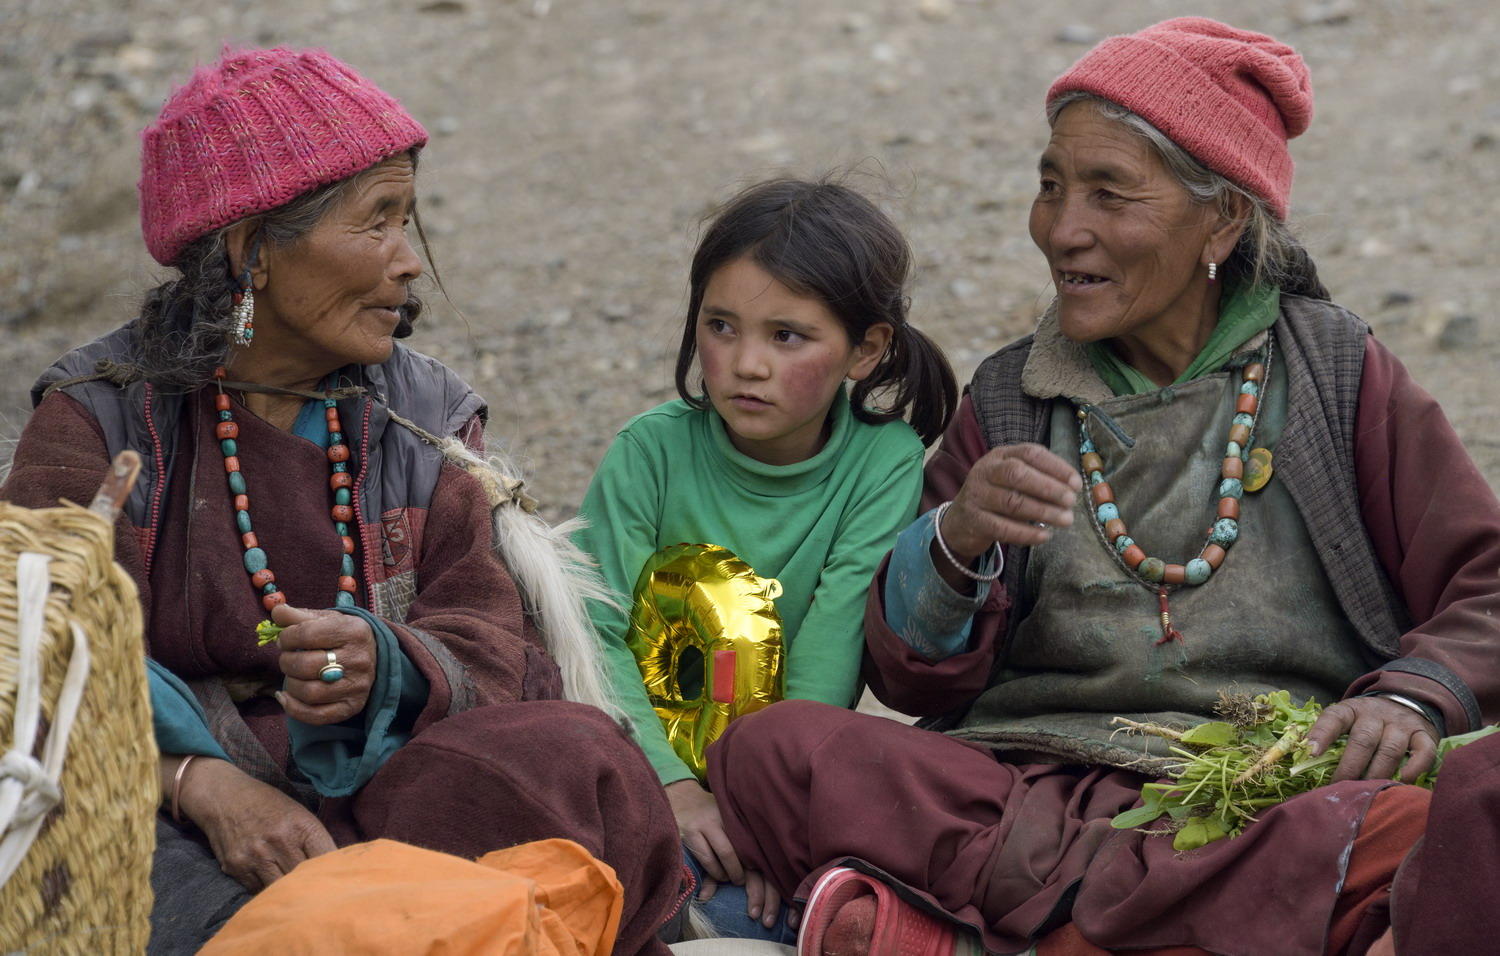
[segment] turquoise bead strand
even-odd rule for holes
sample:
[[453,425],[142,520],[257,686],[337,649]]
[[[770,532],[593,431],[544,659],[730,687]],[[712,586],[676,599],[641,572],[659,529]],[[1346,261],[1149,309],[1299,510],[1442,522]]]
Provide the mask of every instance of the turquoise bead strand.
[[[232,497],[236,527],[241,536],[244,567],[267,612],[287,601],[269,565],[269,558],[254,533],[247,487],[238,458],[239,426],[234,420],[232,402],[223,389],[225,371],[222,367],[215,370],[214,376],[219,385],[215,406],[219,419],[214,431],[224,458],[227,484]],[[330,512],[342,551],[335,604],[340,607],[355,607],[358,587],[354,558],[355,544],[349,528],[353,520],[353,481],[349,469],[350,453],[344,437],[335,401],[325,398],[324,408],[329,444],[326,454],[330,464],[329,484],[333,502]]]
[[[1272,343],[1269,337],[1259,357],[1243,366],[1217,488],[1218,503],[1216,518],[1198,555],[1182,564],[1172,564],[1148,555],[1129,533],[1104,472],[1104,462],[1090,434],[1088,407],[1078,409],[1080,471],[1091,499],[1089,512],[1107,549],[1128,574],[1165,598],[1166,587],[1203,585],[1211,579],[1238,538],[1241,501],[1244,494],[1244,464],[1258,423],[1262,396],[1271,364]],[[1165,607],[1162,612],[1164,633],[1171,630]]]

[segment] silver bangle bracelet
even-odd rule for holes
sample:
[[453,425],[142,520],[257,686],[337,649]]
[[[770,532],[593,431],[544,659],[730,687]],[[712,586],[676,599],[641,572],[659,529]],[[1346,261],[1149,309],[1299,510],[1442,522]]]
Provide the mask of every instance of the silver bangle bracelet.
[[1427,713],[1421,705],[1414,700],[1398,694],[1386,692],[1381,692],[1378,696],[1382,697],[1407,708],[1420,715],[1426,720],[1431,721]]
[[992,582],[999,579],[1003,573],[1003,564],[990,574],[982,574],[974,571],[960,562],[953,554],[943,537],[941,530],[941,520],[953,502],[949,501],[941,504],[933,511],[933,520],[934,538],[943,554],[953,568],[966,577],[977,582]]

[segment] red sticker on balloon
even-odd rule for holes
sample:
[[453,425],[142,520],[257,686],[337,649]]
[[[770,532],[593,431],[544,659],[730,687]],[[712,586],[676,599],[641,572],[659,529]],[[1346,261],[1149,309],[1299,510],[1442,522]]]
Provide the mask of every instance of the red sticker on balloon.
[[735,676],[737,657],[736,652],[732,650],[713,651],[714,666],[713,675],[712,700],[721,703],[734,703]]

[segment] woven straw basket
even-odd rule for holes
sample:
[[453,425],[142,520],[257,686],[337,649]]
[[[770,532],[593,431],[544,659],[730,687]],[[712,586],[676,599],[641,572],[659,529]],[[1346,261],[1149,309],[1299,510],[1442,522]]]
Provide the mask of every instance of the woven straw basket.
[[[112,525],[93,512],[74,506],[31,510],[0,503],[0,757],[0,830],[0,841],[11,839],[13,851],[35,838],[0,891],[0,953],[140,953],[146,948],[152,899],[149,881],[159,783],[142,649],[142,624],[137,592],[129,576],[112,562]],[[40,674],[40,714],[32,741],[16,742],[17,721],[23,738],[37,708],[35,674]],[[27,630],[24,591],[29,580],[34,597],[28,604],[45,610]],[[37,775],[61,762],[61,772],[56,784]],[[28,671],[25,632],[39,649]],[[0,879],[4,878],[4,843],[0,842]],[[27,797],[16,803],[24,778]],[[68,733],[68,713],[77,708]]]

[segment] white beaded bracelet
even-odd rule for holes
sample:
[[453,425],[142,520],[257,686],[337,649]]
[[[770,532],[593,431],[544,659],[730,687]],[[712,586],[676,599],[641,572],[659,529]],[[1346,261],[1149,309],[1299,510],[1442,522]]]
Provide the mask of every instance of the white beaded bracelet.
[[949,501],[941,504],[933,511],[933,519],[934,537],[942,553],[952,566],[964,576],[977,582],[992,582],[999,579],[1003,573],[1003,557],[997,562],[998,566],[992,573],[982,574],[974,571],[962,563],[954,556],[943,537],[941,530],[941,520],[953,502]]

